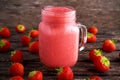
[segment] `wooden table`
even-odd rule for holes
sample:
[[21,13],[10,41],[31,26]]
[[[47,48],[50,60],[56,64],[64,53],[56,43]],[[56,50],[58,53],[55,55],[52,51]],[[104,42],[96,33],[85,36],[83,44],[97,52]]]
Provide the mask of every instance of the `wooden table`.
[[[120,9],[119,5],[120,1],[118,0],[111,0],[109,3],[109,0],[100,1],[94,0],[91,3],[91,0],[83,0],[85,1],[79,0],[62,1],[56,0],[57,1],[49,0],[49,4],[57,4],[70,5],[76,8],[77,12],[77,21],[78,21],[84,24],[88,27],[91,25],[95,24],[94,23],[98,26],[99,32],[97,35],[97,41],[94,43],[88,43],[85,45],[85,49],[83,51],[79,52],[78,60],[75,66],[73,67],[72,67],[74,74],[75,75],[74,80],[81,80],[85,78],[93,75],[97,75],[103,78],[103,80],[120,80],[120,58],[118,55],[120,52]],[[18,1],[12,0],[10,3],[10,0],[2,0],[0,4],[0,11],[1,9],[0,16],[0,25],[3,26],[8,25],[6,26],[10,27],[11,33],[11,37],[6,39],[10,40],[11,44],[11,47],[9,51],[4,53],[0,53],[0,80],[7,80],[11,77],[9,73],[9,68],[11,64],[10,59],[10,52],[11,51],[14,50],[18,49],[23,51],[24,53],[24,60],[23,64],[25,68],[25,74],[24,76],[25,80],[27,80],[27,76],[30,71],[35,70],[39,70],[43,72],[44,76],[44,80],[56,80],[56,71],[53,69],[49,69],[47,68],[40,62],[39,57],[38,55],[30,54],[28,51],[28,47],[22,47],[19,41],[19,38],[24,34],[17,34],[15,30],[15,25],[16,25],[20,22],[26,25],[28,29],[27,29],[26,33],[28,33],[32,27],[34,27],[38,25],[39,21],[39,12],[38,10],[43,6],[48,4],[44,4],[48,1],[37,0],[36,2],[33,0],[28,1],[30,2],[25,2],[25,0],[22,0]],[[116,47],[117,45],[117,48],[115,52],[109,53],[103,52],[103,56],[104,55],[110,59],[111,65],[110,70],[104,73],[100,73],[96,71],[93,64],[89,59],[88,54],[90,50],[95,49],[101,49],[102,47],[103,41],[107,39],[115,39],[117,42]]]
[[[116,80],[120,80],[120,58],[118,57],[118,53],[120,53],[120,31],[119,33],[120,29],[119,26],[112,27],[108,26],[108,27],[99,28],[99,33],[97,35],[97,41],[94,43],[87,43],[84,50],[79,53],[79,58],[77,64],[73,67],[72,68],[75,76],[75,80],[82,80],[82,79],[93,75],[97,75],[101,76],[104,80],[111,80],[115,79]],[[28,72],[29,72],[33,70],[41,70],[43,72],[44,76],[44,80],[55,80],[56,76],[56,72],[55,70],[46,68],[39,60],[39,59],[38,55],[34,55],[29,53],[28,51],[28,47],[22,47],[19,41],[20,36],[24,35],[16,33],[15,29],[16,28],[12,27],[10,29],[12,33],[11,37],[7,39],[9,39],[11,43],[11,49],[9,52],[1,53],[0,54],[0,80],[7,80],[10,76],[9,72],[9,68],[11,64],[10,59],[10,51],[15,50],[15,49],[19,49],[23,51],[24,53],[24,62],[23,62],[25,69],[25,73],[24,77],[27,78]],[[115,52],[109,53],[103,52],[104,55],[110,59],[111,63],[111,65],[110,70],[104,73],[100,73],[95,70],[93,63],[89,60],[88,55],[89,51],[95,48],[99,48],[101,49],[103,42],[106,39],[113,39],[117,40],[117,48]]]

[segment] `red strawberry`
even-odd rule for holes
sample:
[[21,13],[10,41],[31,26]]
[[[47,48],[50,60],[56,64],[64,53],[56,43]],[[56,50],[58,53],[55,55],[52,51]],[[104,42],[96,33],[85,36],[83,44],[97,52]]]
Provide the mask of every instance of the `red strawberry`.
[[20,76],[13,76],[15,77],[12,77],[8,80],[25,80]]
[[5,39],[1,39],[0,42],[0,52],[4,52],[9,50],[10,48],[10,42],[9,41]]
[[89,80],[102,80],[102,78],[98,76],[91,76]]
[[16,26],[16,32],[21,33],[25,32],[26,28],[24,25],[20,24]]
[[43,76],[42,72],[38,71],[31,71],[28,76],[28,80],[43,80]]
[[9,28],[5,27],[1,27],[3,28],[0,28],[0,35],[5,38],[10,37],[11,34]]
[[11,66],[10,67],[10,74],[16,76],[23,76],[24,74],[24,66],[20,63],[15,63]]
[[87,35],[87,42],[90,43],[95,42],[97,40],[96,35],[93,34],[88,32]]
[[113,40],[108,40],[110,39],[106,40],[105,40],[102,47],[104,51],[109,52],[111,52],[115,50],[116,48],[115,41]]
[[94,49],[89,52],[89,56],[90,60],[94,61],[96,58],[102,56],[102,51],[98,49],[99,50]]
[[105,72],[109,70],[110,66],[110,61],[108,60],[109,59],[104,56],[100,56],[102,57],[98,57],[94,62],[94,65],[96,69],[100,72]]
[[98,76],[92,76],[90,77],[83,80],[102,80],[102,78]]
[[29,36],[25,35],[23,35],[20,39],[21,44],[24,46],[30,45],[29,44],[31,40],[31,38]]
[[57,80],[73,80],[74,75],[71,68],[69,67],[64,67],[56,70],[58,70],[58,73]]
[[23,52],[19,50],[16,50],[11,52],[11,56],[10,60],[13,62],[17,62],[22,63],[23,61]]
[[33,41],[35,42],[30,43],[29,48],[29,52],[34,53],[39,53],[39,45],[38,41]]
[[88,32],[89,32],[95,35],[96,34],[98,33],[98,30],[96,26],[92,26],[88,28]]
[[38,37],[39,32],[37,31],[39,30],[31,30],[29,34],[30,34],[30,37],[34,38]]

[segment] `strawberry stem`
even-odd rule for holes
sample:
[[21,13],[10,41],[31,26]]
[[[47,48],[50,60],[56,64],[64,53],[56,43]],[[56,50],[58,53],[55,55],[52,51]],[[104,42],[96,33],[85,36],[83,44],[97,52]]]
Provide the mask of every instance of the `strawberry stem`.
[[36,29],[32,28],[31,31]]
[[115,40],[111,40],[113,44],[116,44],[118,42]]
[[98,56],[101,56],[102,50],[98,49],[99,50],[95,50],[95,54]]
[[26,34],[27,37],[31,38],[29,33]]
[[85,80],[91,80],[88,78],[84,78],[86,79],[82,79]]
[[91,26],[96,27],[96,23],[95,23]]
[[2,27],[0,27],[0,33],[2,31]]
[[58,76],[63,70],[63,67],[60,67],[62,68],[56,69],[57,73]]
[[36,71],[31,71],[28,76],[29,77],[33,77],[36,73]]
[[11,58],[15,53],[15,51],[11,51]]
[[33,27],[32,30],[36,30],[37,29]]
[[20,25],[22,24],[18,25],[18,29],[21,30],[25,29],[24,28],[24,25]]
[[11,65],[15,64],[13,63],[15,62],[11,62]]
[[93,36],[93,34],[89,32],[87,32],[87,36],[89,37]]
[[102,56],[102,63],[106,66],[110,66],[110,60],[109,62],[108,58],[105,57],[105,55],[103,58]]
[[0,47],[3,47],[5,44],[6,43],[2,40],[0,40]]

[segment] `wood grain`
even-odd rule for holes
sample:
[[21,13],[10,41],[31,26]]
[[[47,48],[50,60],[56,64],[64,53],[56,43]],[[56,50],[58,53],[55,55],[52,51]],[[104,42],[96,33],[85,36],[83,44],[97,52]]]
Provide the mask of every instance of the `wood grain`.
[[[28,51],[28,47],[22,47],[19,40],[21,36],[27,33],[33,28],[37,28],[39,23],[41,19],[40,11],[43,6],[50,5],[61,5],[65,6],[67,5],[72,6],[76,9],[77,13],[77,22],[80,22],[88,27],[94,24],[98,26],[99,31],[97,35],[97,41],[94,43],[88,43],[85,45],[85,49],[83,51],[79,52],[78,60],[75,66],[72,67],[73,71],[75,75],[74,80],[82,80],[87,77],[94,75],[98,75],[104,79],[102,80],[120,80],[120,59],[118,55],[119,55],[120,51],[120,0],[72,0],[28,0],[30,1],[24,0],[0,0],[0,26],[8,26],[10,29],[11,33],[11,37],[6,39],[8,39],[11,43],[11,47],[9,52],[0,53],[0,80],[8,80],[11,76],[9,73],[9,68],[11,64],[10,59],[10,51],[11,51],[17,49],[22,50],[24,53],[24,60],[23,64],[25,67],[25,74],[23,77],[27,80],[27,76],[30,71],[35,70],[40,70],[43,72],[44,76],[44,80],[57,80],[56,77],[56,72],[54,69],[50,69],[46,67],[41,63],[39,59],[39,55],[30,54]],[[117,42],[116,47],[117,45],[117,50],[111,53],[107,53],[103,51],[103,55],[109,58],[111,63],[111,66],[109,71],[104,73],[100,73],[95,70],[93,63],[89,60],[89,56],[88,55],[89,51],[95,48],[100,50],[105,39],[115,39]],[[19,23],[20,23],[24,24],[27,28],[27,29],[26,33],[20,34],[16,33],[15,28],[15,26]],[[35,39],[31,40],[34,41],[34,40]]]

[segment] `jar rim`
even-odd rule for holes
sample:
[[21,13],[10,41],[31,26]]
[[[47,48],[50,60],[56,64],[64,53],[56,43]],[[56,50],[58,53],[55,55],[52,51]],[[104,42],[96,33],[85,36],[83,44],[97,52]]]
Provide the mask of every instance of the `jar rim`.
[[55,13],[50,9],[57,8],[55,9],[60,8],[62,9],[63,7],[63,11],[65,9],[67,10],[63,12],[60,12],[54,15],[62,15],[62,14],[70,16],[67,14],[75,14],[76,11],[75,10],[72,6],[54,6],[48,5],[50,6],[46,6],[42,8],[42,14],[46,14],[53,15]]

